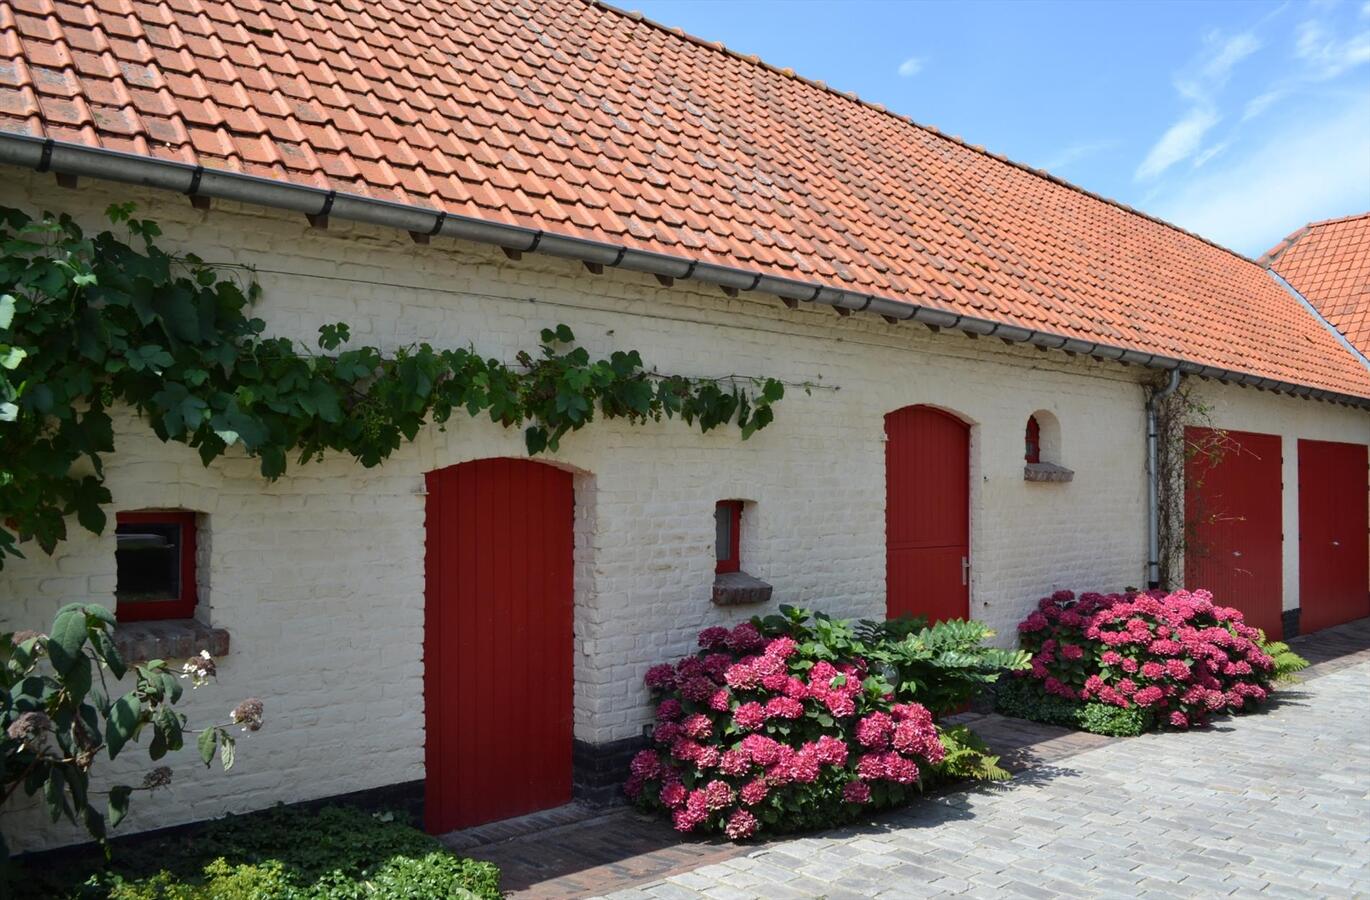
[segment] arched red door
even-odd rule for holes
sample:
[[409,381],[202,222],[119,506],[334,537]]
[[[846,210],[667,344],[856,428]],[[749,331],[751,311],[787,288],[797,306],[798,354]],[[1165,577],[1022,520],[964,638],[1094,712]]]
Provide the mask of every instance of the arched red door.
[[425,711],[425,826],[434,834],[569,803],[571,789],[573,681],[572,640],[573,487],[571,474],[547,465],[521,460],[487,458],[428,473],[424,665]]
[[949,413],[926,406],[912,406],[886,415],[887,543],[887,615],[892,618],[904,614],[923,615],[934,621],[969,617],[969,426]]

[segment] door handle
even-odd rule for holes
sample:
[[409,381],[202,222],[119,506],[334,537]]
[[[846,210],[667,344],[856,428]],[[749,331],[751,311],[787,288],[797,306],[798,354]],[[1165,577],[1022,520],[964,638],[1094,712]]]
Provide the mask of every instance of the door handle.
[[1332,541],[1332,546],[1336,547],[1340,547],[1340,543],[1337,539]]
[[1241,551],[1233,551],[1233,556],[1236,557],[1240,557],[1243,555]]
[[968,558],[969,557],[963,556],[961,560],[961,574],[963,586],[968,585],[968,581],[970,565]]

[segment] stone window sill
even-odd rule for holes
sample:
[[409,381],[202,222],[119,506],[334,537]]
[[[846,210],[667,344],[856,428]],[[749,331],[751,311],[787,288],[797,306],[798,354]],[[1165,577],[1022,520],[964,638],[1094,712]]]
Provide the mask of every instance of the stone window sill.
[[1073,480],[1074,472],[1070,469],[1050,463],[1026,463],[1024,470],[1024,480],[1030,482],[1055,483],[1065,483]]
[[773,589],[771,585],[744,572],[717,573],[713,584],[712,601],[715,605],[726,606],[765,603],[771,599]]
[[230,644],[229,633],[223,628],[211,628],[193,619],[132,622],[117,625],[112,638],[125,663],[144,662],[151,659],[182,660],[198,655],[201,650],[206,650],[215,658],[227,655]]

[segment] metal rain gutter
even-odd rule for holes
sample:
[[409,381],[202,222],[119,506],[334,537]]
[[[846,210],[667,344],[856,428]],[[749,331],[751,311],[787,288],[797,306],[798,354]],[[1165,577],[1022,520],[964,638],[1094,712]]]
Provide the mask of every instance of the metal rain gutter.
[[1210,378],[1370,409],[1370,399],[1290,383],[1159,355],[1082,340],[916,305],[896,299],[721,265],[435,210],[430,208],[274,180],[258,176],[15,133],[0,133],[0,162],[36,170],[138,185],[197,197],[216,198],[292,211],[311,217],[325,216],[408,231],[416,236],[441,236],[494,245],[521,253],[534,251],[598,266],[619,268],[676,279],[688,278],[734,291],[762,291],[787,300],[827,305],[847,314],[855,310],[877,314],[891,321],[909,321],[986,336],[1167,371],[1177,370]]

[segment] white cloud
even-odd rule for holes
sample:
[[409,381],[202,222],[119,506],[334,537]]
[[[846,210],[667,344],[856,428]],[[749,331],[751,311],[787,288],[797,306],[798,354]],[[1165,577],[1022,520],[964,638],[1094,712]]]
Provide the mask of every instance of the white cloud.
[[1248,32],[1236,35],[1224,41],[1219,41],[1217,49],[1201,70],[1204,77],[1211,85],[1220,86],[1225,83],[1235,66],[1260,48],[1262,44],[1254,34]]
[[925,59],[918,57],[909,57],[900,64],[897,71],[901,77],[911,77],[917,74],[923,70],[925,63]]
[[1065,147],[1043,163],[1041,167],[1050,172],[1056,173],[1087,157],[1118,147],[1121,143],[1116,139],[1080,142]]
[[1241,121],[1247,121],[1262,114],[1277,102],[1287,96],[1289,91],[1283,88],[1273,88],[1253,98],[1246,103]]
[[1332,79],[1355,67],[1370,62],[1370,31],[1364,31],[1340,40],[1318,21],[1306,21],[1298,27],[1294,54],[1310,66],[1310,76],[1320,80]]
[[1281,129],[1263,131],[1264,141],[1248,153],[1217,168],[1205,169],[1155,206],[1155,212],[1163,218],[1251,256],[1261,252],[1307,221],[1360,211],[1370,206],[1370,97],[1358,94],[1334,110],[1320,109],[1303,119],[1281,120]]
[[1231,141],[1224,141],[1207,148],[1198,154],[1193,160],[1192,165],[1193,169],[1198,169],[1214,158],[1225,152],[1231,145]]
[[1175,164],[1194,154],[1199,148],[1205,135],[1219,120],[1219,116],[1211,109],[1204,107],[1195,107],[1168,129],[1151,149],[1135,173],[1135,179],[1142,180],[1156,177]]
[[[1184,114],[1161,135],[1137,169],[1133,178],[1139,181],[1158,177],[1172,166],[1198,153],[1206,135],[1221,119],[1216,107],[1216,96],[1226,84],[1236,66],[1261,48],[1262,44],[1253,32],[1248,31],[1225,37],[1216,31],[1204,37],[1204,49],[1174,81],[1175,89],[1189,105]],[[1197,168],[1212,157],[1212,153],[1195,164]]]

